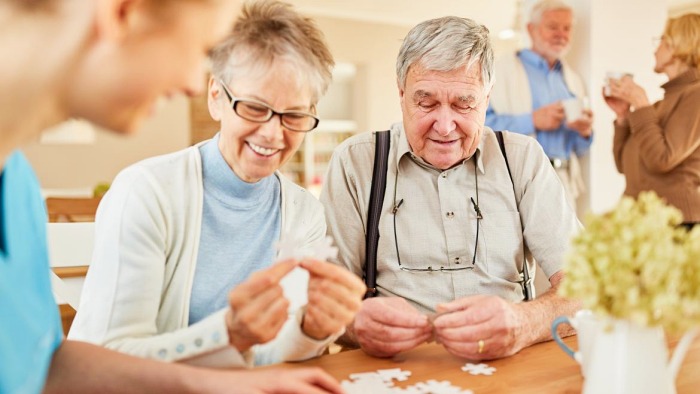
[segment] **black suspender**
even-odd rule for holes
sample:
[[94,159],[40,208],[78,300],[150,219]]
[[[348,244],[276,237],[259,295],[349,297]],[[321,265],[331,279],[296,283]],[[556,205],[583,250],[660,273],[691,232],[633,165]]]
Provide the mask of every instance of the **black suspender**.
[[[529,273],[529,269],[527,265],[527,261],[525,259],[523,262],[523,270],[520,274],[520,281],[525,301],[529,301],[534,299],[533,281]],[[501,131],[495,131],[496,136],[498,141],[501,152],[504,159],[513,188],[514,194],[515,196],[515,187],[506,152],[504,142],[503,135]],[[516,199],[516,205],[517,203],[517,197]]]
[[378,226],[385,194],[388,164],[388,159],[390,144],[390,130],[375,132],[375,141],[376,139],[373,173],[369,204],[366,237],[365,270],[364,280],[367,288],[367,292],[365,298],[377,296],[376,284],[377,250],[379,237]]

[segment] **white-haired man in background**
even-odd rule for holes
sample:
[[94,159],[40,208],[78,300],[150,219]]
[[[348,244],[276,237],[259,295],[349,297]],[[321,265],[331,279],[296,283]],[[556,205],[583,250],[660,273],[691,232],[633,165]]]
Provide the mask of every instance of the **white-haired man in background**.
[[562,58],[569,49],[574,21],[573,8],[563,0],[540,0],[533,5],[530,12],[527,27],[532,44],[530,49],[523,49],[499,58],[496,62],[496,82],[491,93],[490,105],[487,111],[486,124],[494,130],[508,130],[535,137],[542,146],[563,184],[570,203],[576,209],[576,200],[585,188],[576,157],[587,153],[592,142],[592,112],[586,108],[574,119],[566,119],[564,101],[576,99],[582,108],[586,97],[584,85],[580,78]]

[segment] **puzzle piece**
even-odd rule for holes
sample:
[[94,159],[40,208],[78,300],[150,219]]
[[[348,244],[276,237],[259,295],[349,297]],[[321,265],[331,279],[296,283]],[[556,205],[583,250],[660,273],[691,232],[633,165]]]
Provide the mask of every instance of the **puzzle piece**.
[[425,394],[422,390],[414,386],[410,386],[405,388],[395,388],[391,389],[394,390],[391,392],[398,394]]
[[496,367],[491,367],[484,363],[476,364],[468,363],[461,367],[462,371],[468,372],[473,375],[486,375],[490,376],[496,371]]
[[314,246],[311,256],[319,260],[324,261],[329,261],[336,258],[338,254],[338,248],[333,246],[333,240],[331,236],[326,236],[323,240],[319,242]]
[[412,372],[398,368],[392,369],[380,369],[375,372],[361,372],[348,375],[352,381],[345,380],[341,382],[341,385],[348,394],[475,394],[470,390],[462,390],[460,387],[454,386],[448,381],[443,381],[431,380],[403,388],[393,387],[393,380],[406,381]]
[[304,247],[304,239],[296,234],[285,234],[281,237],[281,241],[277,242],[276,246],[278,250],[277,260],[290,259],[302,259],[305,257],[312,257],[322,261],[326,261],[337,258],[338,248],[333,246],[333,241],[331,237],[327,235],[322,241],[318,242],[312,247]]
[[349,375],[350,379],[354,381],[375,381],[379,380],[381,382],[387,382],[376,372],[363,372],[359,373],[354,373]]
[[392,380],[402,381],[406,381],[411,374],[411,372],[406,370],[401,370],[401,368],[394,368],[392,369],[379,369],[376,373],[386,382],[392,382]]
[[385,394],[392,394],[393,390],[382,379],[377,373],[365,373],[361,374],[352,374],[360,377],[352,381],[342,380],[341,385],[347,394],[366,394],[370,393]]
[[305,253],[302,246],[304,239],[295,234],[286,234],[281,237],[281,240],[277,242],[276,246],[278,250],[277,260],[291,259],[299,259],[303,258]]
[[460,387],[454,386],[448,381],[427,380],[429,381],[419,383],[411,387],[417,388],[421,393],[426,394],[473,394],[472,390],[467,390],[463,391]]

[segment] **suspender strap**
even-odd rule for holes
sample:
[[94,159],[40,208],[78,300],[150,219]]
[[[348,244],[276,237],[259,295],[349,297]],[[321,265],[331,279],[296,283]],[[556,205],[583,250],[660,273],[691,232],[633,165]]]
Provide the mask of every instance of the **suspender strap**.
[[366,298],[377,296],[376,281],[377,259],[377,252],[379,236],[378,227],[383,204],[386,186],[388,163],[388,158],[390,146],[390,130],[375,132],[375,154],[367,222],[365,264],[365,274],[364,278],[367,289]]
[[[533,281],[529,274],[529,269],[527,265],[527,261],[523,261],[523,270],[520,274],[521,284],[525,301],[531,301],[534,297]],[[515,188],[513,179],[505,149],[504,140],[503,135],[501,131],[495,131],[499,146],[506,164],[510,179],[513,186],[514,194],[515,192]]]
[[[513,179],[508,160],[506,153],[502,131],[495,131],[495,132],[502,155],[505,161],[511,182],[514,189],[514,184]],[[515,188],[514,191],[515,193]]]

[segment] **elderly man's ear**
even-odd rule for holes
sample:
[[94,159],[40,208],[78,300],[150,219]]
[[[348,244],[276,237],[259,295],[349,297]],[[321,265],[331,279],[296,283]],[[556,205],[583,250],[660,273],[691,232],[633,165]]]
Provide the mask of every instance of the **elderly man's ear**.
[[219,83],[216,78],[213,76],[209,78],[207,100],[208,108],[209,112],[212,119],[216,121],[221,121],[222,116],[221,111],[221,106],[220,102],[222,98],[223,92],[221,87]]

